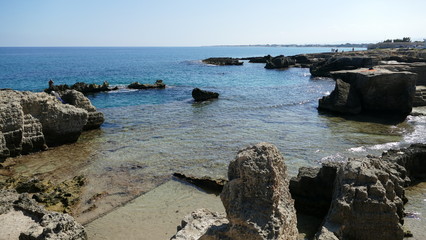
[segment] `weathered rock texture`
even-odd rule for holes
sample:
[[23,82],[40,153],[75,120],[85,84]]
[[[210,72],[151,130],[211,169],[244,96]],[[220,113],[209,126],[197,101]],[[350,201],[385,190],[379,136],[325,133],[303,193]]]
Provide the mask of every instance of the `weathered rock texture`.
[[216,99],[219,97],[219,93],[208,91],[202,90],[198,88],[194,88],[192,92],[192,97],[193,97],[195,101],[200,102],[200,101],[204,101],[212,99]]
[[87,239],[86,233],[83,227],[67,214],[63,214],[54,212],[49,212],[38,206],[34,200],[28,198],[26,194],[19,194],[13,191],[7,190],[0,190],[0,233],[2,239],[9,239],[32,240],[40,239],[53,240],[62,240],[66,239],[73,240]]
[[86,124],[83,129],[83,130],[87,130],[99,128],[103,123],[104,121],[104,116],[102,112],[98,112],[95,107],[91,104],[90,100],[84,96],[81,92],[77,91],[67,90],[68,91],[60,92],[61,97],[65,102],[70,104],[78,108],[80,108],[86,110],[88,114],[88,119]]
[[336,56],[330,58],[323,62],[317,64],[311,67],[310,70],[312,76],[319,77],[331,77],[330,72],[332,71],[347,70],[351,70],[359,68],[368,68],[373,66],[377,64],[377,60],[375,60],[371,57],[367,57],[359,56],[355,57],[347,56]]
[[177,234],[172,237],[171,240],[197,240],[207,232],[211,228],[220,228],[221,226],[225,226],[229,223],[226,217],[225,213],[221,213],[213,212],[207,209],[199,209],[186,216],[185,216],[180,225],[177,229],[178,230]]
[[138,82],[134,82],[129,85],[128,84],[128,88],[135,89],[164,89],[166,87],[166,83],[165,85],[162,80],[155,80],[157,81],[153,84],[141,84]]
[[288,187],[289,183],[287,177],[286,167],[284,163],[284,159],[278,150],[274,145],[266,143],[260,143],[256,145],[240,151],[235,159],[229,164],[228,174],[229,182],[225,185],[221,194],[221,198],[225,208],[229,222],[229,226],[225,229],[224,227],[216,231],[213,229],[208,231],[201,239],[297,239],[298,234],[296,213],[294,207],[294,202],[289,192]]
[[343,71],[337,71],[332,73],[333,77],[337,79],[341,79],[341,81],[336,81],[336,89],[329,95],[319,100],[319,109],[342,113],[351,113],[356,114],[361,112],[382,113],[386,113],[402,115],[407,115],[411,112],[415,93],[416,74],[408,72],[394,72],[384,69],[366,69],[362,69]]
[[350,160],[340,168],[337,173],[336,182],[333,199],[331,206],[323,226],[327,231],[332,232],[340,239],[362,239],[366,240],[373,239],[402,239],[404,235],[402,227],[403,219],[403,208],[404,188],[405,180],[401,176],[402,167],[396,164],[384,161],[379,158],[365,158],[363,159],[354,159]]
[[412,184],[426,179],[426,144],[414,144],[409,147],[397,150],[390,150],[384,153],[381,158],[371,157],[359,159],[351,159],[344,163],[326,163],[320,168],[301,168],[297,177],[293,178],[290,183],[290,191],[295,201],[295,207],[298,212],[326,218],[324,224],[317,234],[317,239],[402,239],[403,205],[407,200],[404,194],[404,188]]
[[202,60],[203,63],[209,64],[222,66],[229,65],[243,65],[243,62],[240,62],[239,59],[226,57],[220,57],[216,58],[210,58]]
[[44,93],[21,92],[10,90],[0,90],[0,130],[1,134],[0,141],[0,160],[10,156],[13,157],[19,155],[46,149],[47,145],[52,146],[73,142],[77,140],[84,128],[88,129],[101,126],[103,120],[103,114],[96,112],[96,110],[82,94],[72,90],[66,91],[65,98],[71,102],[75,102],[76,106],[68,104],[63,104],[54,97]]
[[202,235],[201,240],[216,240],[225,239],[240,240],[255,239],[259,240],[288,239],[297,239],[298,235],[296,213],[294,207],[294,202],[288,190],[289,183],[283,157],[274,145],[267,143],[260,143],[254,146],[241,150],[235,159],[229,164],[228,175],[229,180],[225,185],[220,197],[226,210],[226,216],[204,210],[198,210],[187,216],[178,230],[181,230],[171,239],[196,239]]

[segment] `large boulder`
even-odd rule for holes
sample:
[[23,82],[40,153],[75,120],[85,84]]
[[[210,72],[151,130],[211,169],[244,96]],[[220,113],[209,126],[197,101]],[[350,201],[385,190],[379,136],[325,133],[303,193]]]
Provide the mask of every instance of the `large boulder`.
[[261,143],[242,150],[238,154],[235,160],[231,161],[228,171],[229,182],[225,185],[221,194],[221,198],[225,208],[229,222],[229,226],[227,230],[221,234],[235,240],[241,239],[297,239],[298,236],[296,212],[294,208],[294,202],[288,189],[289,182],[283,156],[274,145],[267,143]]
[[49,146],[54,146],[66,143],[71,143],[76,141],[83,130],[95,128],[99,127],[104,121],[102,113],[96,111],[89,101],[82,93],[72,90],[63,91],[63,98],[67,100],[70,104],[64,104],[55,97],[45,93],[22,92],[10,90],[0,90],[0,161],[6,158],[37,151],[44,150]]
[[334,236],[339,239],[349,239],[376,240],[380,239],[393,240],[401,240],[404,236],[404,232],[402,227],[403,219],[404,190],[403,188],[405,181],[401,176],[403,169],[399,165],[389,162],[384,161],[379,158],[370,157],[361,159],[351,159],[340,168],[337,173],[335,186],[332,203],[321,230],[317,235],[317,239],[331,239],[323,235]]
[[0,238],[5,239],[35,240],[35,239],[58,240],[82,240],[87,239],[87,235],[83,226],[76,222],[71,215],[47,211],[38,205],[35,201],[31,199],[25,194],[19,194],[11,190],[0,190]]
[[265,68],[268,69],[274,69],[287,68],[295,64],[296,62],[293,58],[287,57],[284,56],[284,55],[280,55],[266,60],[266,63]]
[[[332,72],[333,78],[343,80],[336,82],[336,89],[327,97],[319,101],[319,108],[344,113],[358,113],[362,112],[379,113],[386,113],[404,116],[408,115],[412,109],[415,92],[416,74],[409,72],[394,72],[384,69],[372,69],[360,68],[362,69],[340,71]],[[361,111],[359,108],[358,103],[360,103]]]
[[104,116],[102,112],[97,111],[97,109],[93,106],[88,98],[84,96],[81,92],[74,90],[67,90],[65,91],[60,93],[62,99],[67,103],[79,108],[86,110],[88,114],[88,119],[86,125],[84,126],[84,130],[96,129],[98,128],[103,124],[104,120]]
[[202,90],[198,88],[194,88],[192,92],[192,96],[196,102],[204,101],[212,99],[216,99],[219,97],[219,93],[208,91]]

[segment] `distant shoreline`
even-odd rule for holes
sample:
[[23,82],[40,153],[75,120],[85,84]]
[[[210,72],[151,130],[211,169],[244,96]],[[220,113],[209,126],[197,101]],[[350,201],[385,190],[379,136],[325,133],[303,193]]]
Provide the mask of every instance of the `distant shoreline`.
[[354,44],[347,43],[345,44],[264,44],[244,45],[214,45],[209,47],[327,47],[356,48],[366,48],[372,43],[368,43]]

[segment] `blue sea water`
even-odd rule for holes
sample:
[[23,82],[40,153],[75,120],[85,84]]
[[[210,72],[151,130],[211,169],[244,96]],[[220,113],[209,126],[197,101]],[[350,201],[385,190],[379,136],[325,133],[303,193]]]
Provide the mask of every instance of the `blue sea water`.
[[[118,91],[88,95],[92,102],[100,111],[104,112],[106,120],[99,133],[83,135],[80,141],[86,141],[92,148],[91,163],[101,172],[115,164],[126,162],[142,162],[149,166],[145,173],[166,174],[175,171],[189,171],[210,175],[225,175],[228,162],[233,158],[238,150],[250,144],[265,141],[276,144],[288,161],[290,172],[294,175],[300,166],[315,165],[324,160],[343,160],[349,156],[378,153],[387,148],[424,140],[418,129],[425,127],[421,120],[413,118],[399,124],[384,124],[365,121],[353,121],[317,112],[317,100],[332,91],[335,83],[330,79],[312,79],[308,69],[294,68],[283,70],[266,70],[263,64],[245,63],[241,66],[215,66],[204,64],[200,60],[210,57],[246,57],[270,55],[293,55],[303,53],[328,52],[329,48],[239,47],[175,47],[77,48],[0,48],[0,88],[11,88],[17,90],[40,91],[47,87],[50,78],[57,84],[72,84],[76,82],[97,83],[108,81],[111,86],[120,86]],[[190,93],[194,87],[220,92],[220,100],[194,104]],[[165,90],[131,90],[124,87],[133,82],[154,83],[159,78],[168,85]]]

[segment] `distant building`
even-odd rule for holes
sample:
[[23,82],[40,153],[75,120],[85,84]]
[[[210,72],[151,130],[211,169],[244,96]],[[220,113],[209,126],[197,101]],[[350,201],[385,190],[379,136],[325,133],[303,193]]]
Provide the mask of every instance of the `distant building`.
[[426,48],[426,39],[424,39],[424,47],[422,48]]

